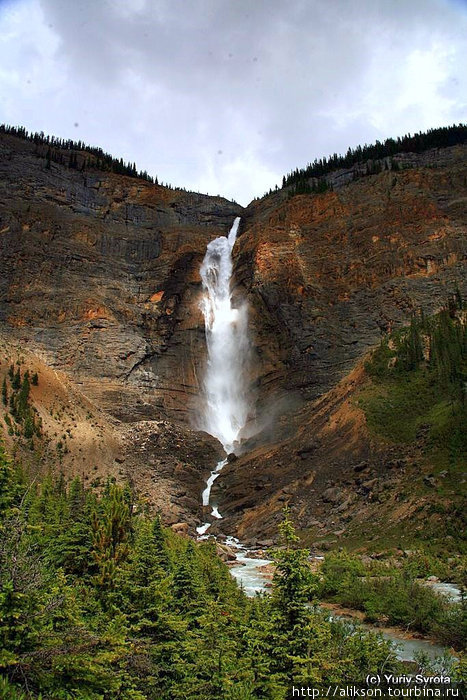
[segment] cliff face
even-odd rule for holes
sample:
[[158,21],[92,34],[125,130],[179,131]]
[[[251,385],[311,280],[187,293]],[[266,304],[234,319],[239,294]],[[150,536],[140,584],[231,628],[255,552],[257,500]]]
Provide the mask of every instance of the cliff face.
[[185,417],[188,404],[198,393],[197,362],[204,357],[204,342],[197,303],[199,292],[199,266],[210,239],[225,234],[242,208],[223,199],[171,190],[119,175],[94,172],[77,172],[52,162],[47,170],[45,158],[35,156],[34,144],[4,135],[0,139],[0,248],[1,262],[0,317],[11,335],[38,350],[50,365],[65,371],[83,387],[83,391],[117,417],[129,422],[159,414]]
[[[105,474],[131,480],[169,522],[185,519],[194,528],[201,516],[200,495],[206,475],[223,451],[212,437],[189,430],[196,413],[200,370],[205,360],[204,329],[199,308],[200,279],[198,271],[208,242],[214,237],[226,234],[242,208],[221,198],[170,190],[128,177],[95,171],[79,172],[39,158],[32,143],[1,134],[0,143],[0,339],[6,344],[0,364],[0,381],[10,364],[27,356],[27,366],[36,368],[47,385],[46,399],[36,394],[34,402],[45,427],[46,440],[54,447],[68,428],[73,432],[66,454],[59,454],[64,472],[86,476],[90,481]],[[41,458],[44,467],[57,456],[47,448]],[[13,445],[6,422],[0,423],[12,449]],[[81,402],[89,408],[80,412],[71,408]],[[98,414],[103,424],[92,427]],[[26,449],[24,459],[29,462],[32,454]]]
[[406,322],[412,312],[422,307],[428,312],[439,307],[454,290],[465,282],[467,182],[467,145],[412,157],[412,168],[401,172],[385,172],[358,180],[329,193],[296,196],[290,199],[280,192],[250,206],[245,215],[244,231],[237,250],[237,277],[248,291],[252,313],[252,323],[255,343],[264,358],[262,384],[298,389],[306,399],[315,398],[331,388],[381,336],[395,325]]
[[[414,451],[382,445],[368,433],[363,412],[355,405],[355,397],[365,380],[361,359],[389,331],[408,322],[412,313],[422,308],[427,314],[438,310],[457,289],[466,295],[467,207],[467,146],[459,146],[404,158],[409,169],[369,176],[342,186],[342,173],[335,174],[335,192],[287,197],[283,190],[249,206],[236,254],[237,278],[247,291],[251,310],[251,326],[257,356],[258,424],[267,426],[263,436],[249,441],[250,450],[230,466],[213,488],[227,520],[223,527],[237,527],[241,536],[252,532],[273,535],[283,503],[289,503],[301,528],[341,534],[361,519],[370,530],[379,503],[368,504],[368,493],[389,488],[397,498],[399,484],[412,473],[409,466],[421,456]],[[403,470],[392,470],[398,457]],[[268,430],[270,414],[275,415],[272,429]]]
[[290,197],[282,190],[251,204],[246,210],[224,199],[171,190],[116,174],[69,169],[38,156],[33,143],[0,134],[0,311],[2,334],[9,347],[26,348],[38,361],[60,373],[109,420],[124,452],[125,473],[172,519],[186,517],[192,526],[201,515],[199,505],[202,482],[221,452],[212,441],[187,429],[196,419],[200,377],[205,360],[204,328],[198,305],[200,292],[199,267],[209,240],[227,233],[236,215],[243,218],[234,254],[236,294],[248,297],[253,354],[251,389],[258,397],[257,434],[246,441],[242,454],[215,483],[225,521],[224,530],[235,527],[243,535],[271,531],[283,502],[291,501],[305,529],[317,517],[312,512],[324,492],[371,455],[370,472],[386,462],[367,434],[361,414],[351,406],[351,394],[362,379],[355,366],[383,332],[406,322],[420,305],[427,313],[440,307],[450,292],[465,285],[465,233],[467,225],[467,145],[405,158],[411,169],[383,172],[351,182],[349,172],[334,175],[334,192]]

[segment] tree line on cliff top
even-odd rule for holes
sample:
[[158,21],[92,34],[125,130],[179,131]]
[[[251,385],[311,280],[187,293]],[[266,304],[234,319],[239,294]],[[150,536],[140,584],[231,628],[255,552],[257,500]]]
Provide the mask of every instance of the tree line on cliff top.
[[[0,132],[32,142],[36,145],[38,154],[46,158],[46,167],[50,168],[50,163],[55,162],[73,169],[82,171],[92,168],[107,172],[112,172],[144,180],[153,184],[159,184],[157,176],[154,178],[145,171],[138,171],[135,163],[124,162],[122,158],[118,159],[107,153],[101,148],[91,146],[80,140],[63,139],[53,136],[46,135],[42,132],[29,132],[23,127],[18,127],[2,124],[0,128]],[[172,188],[167,183],[165,187]]]
[[[289,196],[313,192],[323,192],[330,188],[325,176],[336,170],[348,168],[360,163],[368,163],[365,174],[373,174],[382,168],[377,162],[386,158],[390,159],[390,166],[394,171],[399,168],[397,160],[391,160],[394,155],[404,153],[418,153],[435,148],[443,148],[465,143],[467,139],[467,124],[454,124],[450,126],[435,128],[397,138],[389,138],[382,142],[378,140],[373,144],[348,148],[345,155],[334,154],[328,157],[317,159],[303,168],[298,168],[283,176],[282,188],[289,188]],[[125,175],[144,180],[157,185],[159,179],[150,175],[145,171],[138,171],[135,163],[125,163],[122,158],[116,158],[97,147],[90,146],[79,140],[63,139],[47,135],[42,132],[29,132],[23,127],[0,124],[0,133],[6,133],[33,142],[37,148],[46,146],[46,150],[40,154],[45,156],[48,168],[52,161],[80,170],[91,168]],[[168,189],[174,189],[170,184],[164,184]]]
[[[340,169],[347,169],[357,164],[391,158],[397,154],[408,153],[419,153],[436,148],[443,148],[465,143],[467,139],[467,124],[454,125],[430,129],[425,132],[420,132],[396,138],[389,138],[382,142],[378,140],[373,144],[369,145],[359,146],[353,149],[349,147],[345,155],[339,155],[335,153],[327,158],[316,159],[304,168],[297,168],[283,177],[282,187],[289,187],[293,186],[296,194],[314,191],[324,191],[329,187],[323,176]],[[368,175],[376,172],[377,168],[374,164],[369,166]],[[391,161],[391,168],[395,170],[399,167],[397,161]],[[309,182],[313,178],[318,179],[317,183]]]

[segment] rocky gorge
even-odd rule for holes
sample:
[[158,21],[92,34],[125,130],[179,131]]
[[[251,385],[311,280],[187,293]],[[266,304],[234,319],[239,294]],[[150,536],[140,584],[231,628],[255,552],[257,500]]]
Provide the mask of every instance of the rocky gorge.
[[[350,168],[332,174],[330,191],[291,196],[287,186],[243,207],[225,199],[177,190],[94,168],[80,170],[47,160],[33,142],[0,133],[0,265],[1,375],[20,358],[40,375],[39,386],[31,392],[48,441],[42,455],[44,468],[63,431],[72,431],[61,461],[64,473],[129,480],[168,524],[186,523],[191,534],[202,519],[200,495],[206,477],[223,452],[214,438],[199,431],[200,389],[206,360],[199,270],[209,241],[228,232],[235,217],[242,217],[234,251],[234,298],[248,301],[252,360],[250,386],[257,407],[242,441],[213,487],[225,518],[212,529],[236,534],[246,541],[272,542],[283,505],[288,504],[302,534],[329,543],[358,533],[370,537],[394,520],[416,528],[419,496],[398,498],[411,482],[428,477],[419,464],[423,438],[408,446],[389,444],[371,433],[357,399],[368,380],[363,361],[385,333],[408,324],[412,314],[422,307],[427,314],[437,311],[456,290],[466,295],[467,144],[400,156],[400,166],[355,179]],[[16,438],[6,435],[12,448]]]

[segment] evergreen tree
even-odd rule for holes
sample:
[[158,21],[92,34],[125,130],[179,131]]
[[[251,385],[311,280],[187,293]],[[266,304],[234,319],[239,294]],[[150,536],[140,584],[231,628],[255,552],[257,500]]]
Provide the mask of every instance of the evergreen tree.
[[[8,510],[16,504],[22,489],[22,475],[19,469],[15,468],[13,464],[6,454],[0,438],[0,517],[4,517]],[[1,520],[0,522],[0,531],[1,529]]]
[[307,604],[316,593],[317,585],[308,564],[308,550],[296,548],[300,538],[296,534],[288,509],[286,507],[283,512],[284,518],[279,526],[282,548],[276,550],[273,555],[276,566],[273,581],[273,590],[272,599],[274,607],[280,614],[284,627],[290,631],[302,621],[307,614]]
[[415,369],[418,367],[424,356],[421,336],[419,324],[415,316],[412,316],[411,322],[409,328],[402,341],[400,351],[400,358],[404,366],[405,370],[410,371]]
[[98,580],[98,585],[104,589],[113,585],[116,565],[124,559],[128,552],[128,539],[130,527],[130,510],[123,491],[114,484],[108,484],[106,497],[102,501],[99,511],[93,512],[92,517],[93,541],[93,557],[99,569]]
[[21,385],[21,379],[20,368],[18,367],[12,378],[11,382],[12,384],[12,388],[14,391],[18,391],[20,389]]
[[206,601],[206,597],[199,566],[195,553],[193,543],[189,542],[185,552],[180,558],[178,565],[175,570],[173,581],[173,587],[174,603],[175,609],[184,614],[184,616],[191,620],[195,620],[203,611]]
[[275,554],[277,569],[271,595],[249,601],[237,588],[225,565],[217,558],[213,544],[188,541],[163,528],[159,517],[150,519],[142,508],[133,508],[134,495],[127,488],[108,481],[103,491],[87,488],[78,478],[67,484],[63,474],[50,475],[25,485],[17,465],[1,454],[0,465],[0,693],[17,700],[23,693],[30,699],[123,700],[283,700],[291,681],[302,684],[363,680],[368,672],[398,669],[387,643],[360,633],[345,634],[341,625],[329,622],[313,608],[315,580],[309,569],[305,550],[297,548],[298,542],[288,511],[281,526],[282,546]]
[[28,404],[30,389],[29,373],[27,371],[23,377],[23,381],[20,388],[17,401],[17,413],[20,420],[23,420],[26,416],[28,412],[29,405]]
[[152,526],[152,546],[157,559],[157,563],[163,570],[168,571],[170,570],[170,564],[167,544],[162,525],[159,513],[154,519]]
[[23,433],[25,438],[30,440],[33,436],[35,432],[34,420],[31,414],[29,413],[25,416]]

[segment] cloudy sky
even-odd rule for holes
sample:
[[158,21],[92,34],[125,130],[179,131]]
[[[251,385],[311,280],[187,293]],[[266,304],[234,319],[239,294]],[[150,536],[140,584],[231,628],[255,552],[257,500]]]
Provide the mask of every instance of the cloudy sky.
[[133,162],[165,182],[234,199],[244,205],[281,181],[283,174],[316,158],[379,139],[467,120],[467,0],[0,0],[0,121],[67,138],[80,139]]

